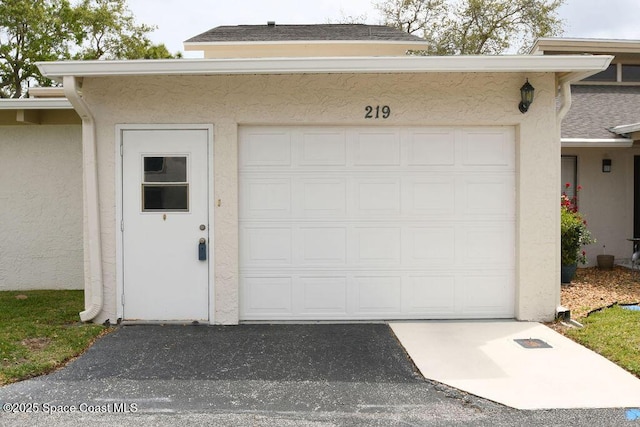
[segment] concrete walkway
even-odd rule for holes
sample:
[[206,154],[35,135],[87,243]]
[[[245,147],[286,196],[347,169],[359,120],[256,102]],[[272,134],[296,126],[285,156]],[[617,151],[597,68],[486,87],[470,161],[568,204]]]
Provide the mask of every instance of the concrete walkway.
[[[390,326],[424,377],[440,382],[478,396],[518,409],[575,408],[640,408],[640,380],[626,371],[599,355],[581,346],[539,323],[510,321],[431,321],[427,322],[393,322]],[[537,344],[530,339],[540,339],[552,348],[524,348],[514,339],[524,339],[526,344]]]

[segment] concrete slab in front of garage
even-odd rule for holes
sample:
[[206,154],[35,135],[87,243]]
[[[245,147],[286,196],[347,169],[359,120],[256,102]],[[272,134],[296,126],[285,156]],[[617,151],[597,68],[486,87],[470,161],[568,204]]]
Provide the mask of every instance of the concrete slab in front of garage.
[[[640,407],[640,380],[608,360],[539,323],[510,321],[429,321],[425,322],[392,322],[390,326],[424,377],[508,406],[520,409],[575,408],[609,408]],[[536,345],[541,342],[549,345]],[[523,340],[520,344],[514,340]]]

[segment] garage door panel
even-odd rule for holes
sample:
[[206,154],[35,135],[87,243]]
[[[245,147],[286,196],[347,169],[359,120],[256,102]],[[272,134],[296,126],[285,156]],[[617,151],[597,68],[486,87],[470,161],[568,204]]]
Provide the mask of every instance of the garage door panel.
[[294,192],[296,199],[294,203],[297,208],[295,210],[295,216],[300,218],[311,219],[331,217],[344,218],[347,212],[347,179],[343,177],[339,178],[305,178],[301,177],[296,179],[294,186]]
[[292,156],[292,138],[291,133],[287,131],[264,130],[262,131],[248,131],[243,136],[243,142],[240,155],[240,167],[250,167],[291,166]]
[[341,315],[347,316],[347,279],[344,275],[343,277],[301,277],[300,282],[302,295],[301,308],[300,312],[305,313],[310,313],[322,315],[328,314]]
[[267,315],[277,315],[281,316],[291,313],[293,306],[292,302],[293,286],[293,281],[291,277],[276,277],[253,276],[249,277],[241,277],[245,288],[242,294],[243,304],[249,312],[256,314]]
[[360,179],[356,178],[354,181],[354,196],[352,200],[356,200],[354,216],[358,218],[366,218],[370,216],[385,216],[392,215],[396,216],[400,213],[401,201],[401,188],[400,179],[396,178],[380,179],[374,179],[368,178]]
[[408,293],[410,297],[408,301],[409,311],[412,313],[424,315],[446,315],[455,311],[455,275],[428,275],[430,274],[418,275],[408,275]]
[[405,228],[403,234],[403,264],[407,266],[421,266],[438,267],[455,265],[455,227],[452,225],[442,225],[440,226],[425,227],[415,226]]
[[450,130],[418,131],[409,132],[406,138],[406,145],[405,149],[406,157],[405,163],[409,166],[454,166],[456,158],[455,153],[455,130]]
[[291,217],[292,213],[292,186],[290,178],[248,178],[243,181],[241,191],[247,196],[241,200],[240,211],[244,217],[251,218],[284,218]]
[[487,272],[482,276],[472,273],[458,277],[457,284],[463,294],[459,299],[460,309],[460,315],[471,316],[475,315],[480,316],[490,314],[507,316],[512,315],[514,307],[514,292],[510,277],[502,272],[497,272],[493,274]]
[[356,287],[358,296],[357,303],[357,313],[374,314],[396,313],[401,313],[401,294],[402,282],[400,276],[355,276],[354,280]]
[[515,183],[513,177],[509,175],[491,175],[479,176],[475,174],[471,174],[468,176],[460,178],[461,182],[457,187],[462,189],[461,194],[464,198],[460,205],[462,215],[475,218],[483,216],[499,216],[509,220],[515,216],[515,207],[513,203],[515,196]]
[[248,268],[259,266],[290,266],[292,263],[292,258],[293,250],[292,245],[293,231],[291,227],[277,227],[265,225],[264,226],[242,227],[240,231],[241,263]]
[[466,265],[499,267],[512,269],[514,267],[515,245],[515,241],[512,235],[509,231],[512,227],[507,226],[503,224],[481,226],[475,225],[469,225],[461,226],[459,234],[462,237],[456,246],[460,253],[459,261]]
[[417,177],[403,178],[403,212],[409,215],[420,215],[443,216],[452,217],[455,213],[455,205],[456,185],[454,177],[431,176],[422,177],[422,176]]
[[513,142],[512,130],[508,128],[502,128],[499,130],[481,130],[475,129],[462,131],[462,145],[463,159],[462,164],[465,166],[488,166],[501,167],[505,169],[514,168],[515,162],[515,145]]
[[345,266],[347,259],[347,237],[348,231],[347,227],[323,226],[306,226],[297,228],[294,251],[297,257],[296,262],[299,265],[323,265],[328,267],[333,266]]
[[[357,128],[323,127],[240,127],[240,196],[239,201],[241,318],[248,320],[471,318],[513,317],[515,278],[515,135],[512,128]],[[273,147],[276,153],[263,153],[265,147]]]
[[401,157],[400,147],[401,147],[399,131],[378,131],[374,132],[366,131],[355,131],[355,143],[351,148],[353,163],[356,166],[399,166]]
[[305,166],[346,166],[347,159],[346,142],[346,132],[342,131],[328,131],[324,132],[316,131],[310,131],[308,132],[302,131],[301,134],[302,141],[299,152],[299,158],[298,165]]
[[368,266],[395,265],[399,264],[401,253],[401,228],[397,227],[384,227],[377,226],[373,227],[354,227],[352,232],[353,238],[349,240],[353,243],[353,255],[350,261],[355,266]]

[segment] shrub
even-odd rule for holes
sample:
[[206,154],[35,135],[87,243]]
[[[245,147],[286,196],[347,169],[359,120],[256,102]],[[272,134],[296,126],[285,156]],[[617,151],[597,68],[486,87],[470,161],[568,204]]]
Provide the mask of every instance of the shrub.
[[[570,265],[578,263],[587,264],[586,253],[582,248],[585,245],[596,242],[587,228],[587,223],[578,210],[577,201],[577,195],[570,199],[564,192],[561,197],[561,261],[562,265]],[[566,190],[571,186],[568,182],[565,186]],[[579,191],[581,187],[576,188]]]

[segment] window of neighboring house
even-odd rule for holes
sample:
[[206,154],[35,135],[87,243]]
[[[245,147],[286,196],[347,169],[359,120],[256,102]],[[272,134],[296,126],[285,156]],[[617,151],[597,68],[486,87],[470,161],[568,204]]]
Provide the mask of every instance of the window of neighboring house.
[[[573,198],[576,194],[577,182],[577,156],[566,156],[562,155],[561,158],[561,192],[565,193],[569,198]],[[569,184],[569,187],[567,188],[566,184]]]
[[640,82],[640,65],[622,64],[622,82]]
[[599,82],[617,82],[617,64],[610,64],[607,69],[584,79],[584,81]]

